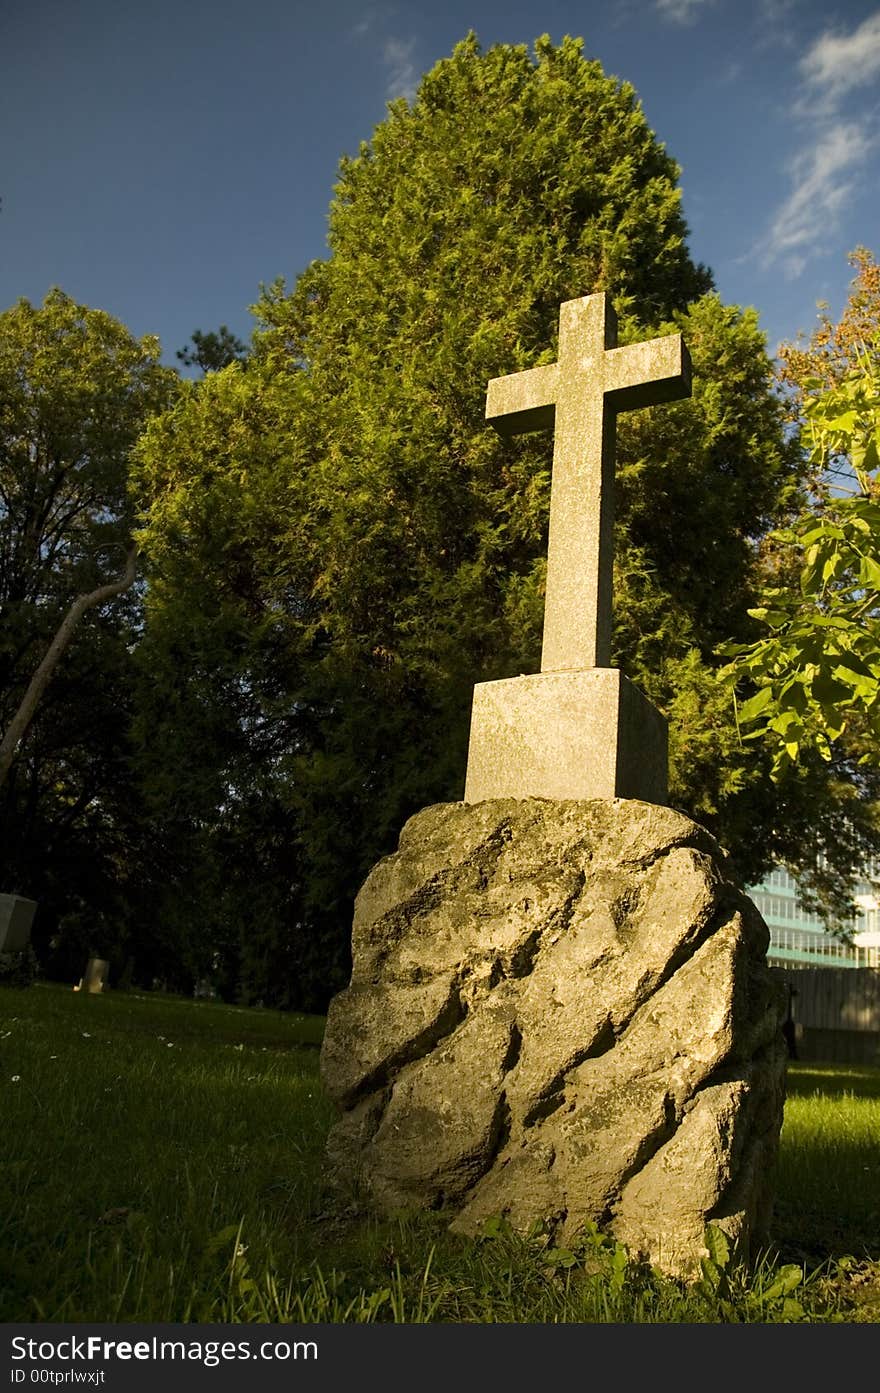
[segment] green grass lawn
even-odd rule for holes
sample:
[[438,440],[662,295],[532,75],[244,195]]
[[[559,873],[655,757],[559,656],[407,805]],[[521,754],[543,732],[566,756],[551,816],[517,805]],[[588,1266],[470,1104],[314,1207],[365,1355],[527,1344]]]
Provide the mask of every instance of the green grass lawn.
[[327,1191],[322,1147],[333,1113],[318,1084],[318,1055],[324,1019],[150,995],[85,996],[42,982],[28,990],[0,989],[0,1320],[7,1321],[573,1321],[874,1321],[880,1318],[880,1068],[795,1064],[790,1070],[777,1188],[776,1248],[749,1277],[720,1262],[691,1288],[660,1278],[596,1232],[570,1253],[554,1249],[541,1233],[521,1238],[502,1228],[481,1242],[452,1237],[437,1214],[385,1223],[339,1208]]

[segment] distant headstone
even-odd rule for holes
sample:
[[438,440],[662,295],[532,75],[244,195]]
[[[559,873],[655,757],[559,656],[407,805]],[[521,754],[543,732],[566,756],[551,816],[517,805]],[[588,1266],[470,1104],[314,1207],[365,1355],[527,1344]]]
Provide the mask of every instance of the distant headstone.
[[0,953],[22,952],[29,946],[31,928],[38,902],[13,894],[0,894]]
[[554,441],[543,645],[540,673],[475,686],[465,796],[468,804],[499,797],[595,798],[624,796],[661,804],[667,802],[667,736],[665,719],[619,670],[610,668],[612,609],[614,464],[617,412],[689,397],[691,388],[690,358],[679,334],[617,348],[616,316],[607,295],[593,294],[560,305],[558,362],[489,381],[485,417],[502,436],[553,427]]
[[102,992],[108,976],[109,968],[109,963],[105,960],[97,958],[89,958],[85,972],[79,984],[73,989],[92,994],[98,994]]

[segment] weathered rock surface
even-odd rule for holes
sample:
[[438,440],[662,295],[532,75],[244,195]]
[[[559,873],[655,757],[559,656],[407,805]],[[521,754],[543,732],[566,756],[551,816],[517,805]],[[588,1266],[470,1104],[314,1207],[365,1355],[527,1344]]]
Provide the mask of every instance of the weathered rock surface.
[[687,1274],[698,1264],[706,1222],[718,1222],[745,1254],[767,1240],[774,1161],[782,1117],[785,1053],[781,1035],[782,993],[766,966],[767,930],[754,905],[725,876],[725,855],[704,829],[671,809],[631,800],[561,801],[512,799],[430,806],[405,824],[397,852],[374,867],[355,904],[352,984],[331,1002],[321,1060],[323,1084],[342,1112],[327,1145],[336,1182],[358,1185],[384,1214],[419,1207],[447,1209],[454,1229],[475,1234],[490,1216],[504,1214],[519,1229],[544,1219],[564,1242],[590,1219],[670,1273]]

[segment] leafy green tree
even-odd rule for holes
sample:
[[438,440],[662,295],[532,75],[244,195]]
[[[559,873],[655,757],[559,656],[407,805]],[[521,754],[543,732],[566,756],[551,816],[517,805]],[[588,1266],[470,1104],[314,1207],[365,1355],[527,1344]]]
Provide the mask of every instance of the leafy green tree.
[[829,316],[827,302],[819,301],[819,322],[806,343],[801,335],[795,342],[780,345],[779,378],[789,397],[792,418],[799,421],[804,395],[816,395],[817,389],[833,387],[856,368],[864,347],[875,339],[880,331],[880,265],[869,248],[858,246],[847,258],[855,270],[846,304],[837,323]]
[[[738,723],[745,738],[772,759],[771,775],[779,791],[803,778],[832,793],[809,801],[811,820],[802,845],[783,849],[782,856],[797,874],[808,901],[822,908],[833,925],[845,929],[852,920],[852,875],[880,853],[880,758],[878,754],[878,586],[880,559],[877,548],[878,440],[880,416],[880,268],[871,252],[860,246],[849,258],[856,271],[845,307],[836,325],[824,311],[808,343],[801,341],[781,347],[779,377],[786,394],[786,410],[803,446],[809,491],[788,527],[773,530],[762,540],[760,560],[764,584],[750,613],[756,625],[747,642],[725,646],[732,660],[720,674],[722,683],[739,690]],[[828,817],[836,800],[839,815]]]
[[872,738],[859,762],[880,764],[880,452],[880,339],[879,335],[857,355],[857,367],[829,388],[805,398],[804,411],[813,464],[819,470],[848,466],[858,490],[851,497],[822,499],[820,504],[804,513],[792,528],[776,533],[776,541],[796,553],[800,579],[796,589],[769,587],[761,606],[749,611],[768,631],[753,644],[734,646],[735,661],[725,670],[725,676],[749,679],[758,689],[739,710],[740,722],[752,738],[770,738],[774,749],[774,778],[812,747],[830,763],[833,745],[852,725]]
[[[538,668],[552,446],[548,435],[501,441],[484,423],[486,380],[555,359],[559,302],[601,289],[614,296],[624,342],[675,329],[685,333],[695,364],[693,399],[622,418],[619,429],[615,658],[672,718],[674,800],[726,840],[746,878],[756,878],[777,855],[780,836],[802,837],[804,792],[836,818],[820,771],[797,772],[781,791],[768,786],[766,757],[740,745],[733,716],[715,679],[717,645],[726,635],[748,639],[759,582],[757,540],[797,506],[804,458],[786,438],[772,368],[754,313],[723,305],[688,254],[676,165],[650,130],[631,86],[607,76],[576,39],[482,50],[473,34],[425,76],[412,104],[400,99],[355,158],[343,160],[330,216],[330,256],[306,269],[289,295],[281,282],[263,292],[247,374],[232,366],[189,389],[173,413],[151,424],[139,451],[145,549],[153,569],[152,632],[158,645],[201,614],[216,624],[212,661],[234,678],[279,737],[273,767],[296,849],[300,921],[327,944],[348,940],[351,898],[370,863],[391,847],[404,817],[425,803],[462,796],[472,683]],[[175,739],[169,730],[152,748],[157,784]],[[271,646],[286,655],[281,689],[267,686]],[[207,720],[219,681],[194,681]]]
[[149,415],[168,404],[178,377],[160,364],[156,339],[135,340],[111,315],[78,304],[56,288],[38,308],[23,299],[0,316],[0,718],[3,787],[0,802],[0,857],[4,889],[19,889],[43,901],[45,922],[80,902],[109,906],[115,898],[135,834],[125,771],[127,722],[130,718],[130,649],[137,632],[139,597],[134,587],[133,510],[128,494],[129,452]]

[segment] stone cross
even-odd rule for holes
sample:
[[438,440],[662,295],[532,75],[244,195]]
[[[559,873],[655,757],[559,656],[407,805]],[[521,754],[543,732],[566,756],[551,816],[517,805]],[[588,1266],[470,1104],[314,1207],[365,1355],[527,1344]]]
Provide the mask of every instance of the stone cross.
[[680,334],[617,348],[617,322],[611,301],[604,292],[565,302],[560,305],[558,361],[488,382],[486,418],[502,436],[555,426],[551,492],[546,592],[541,672],[609,667],[611,642],[615,429],[617,412],[688,397],[691,390],[691,363]]

